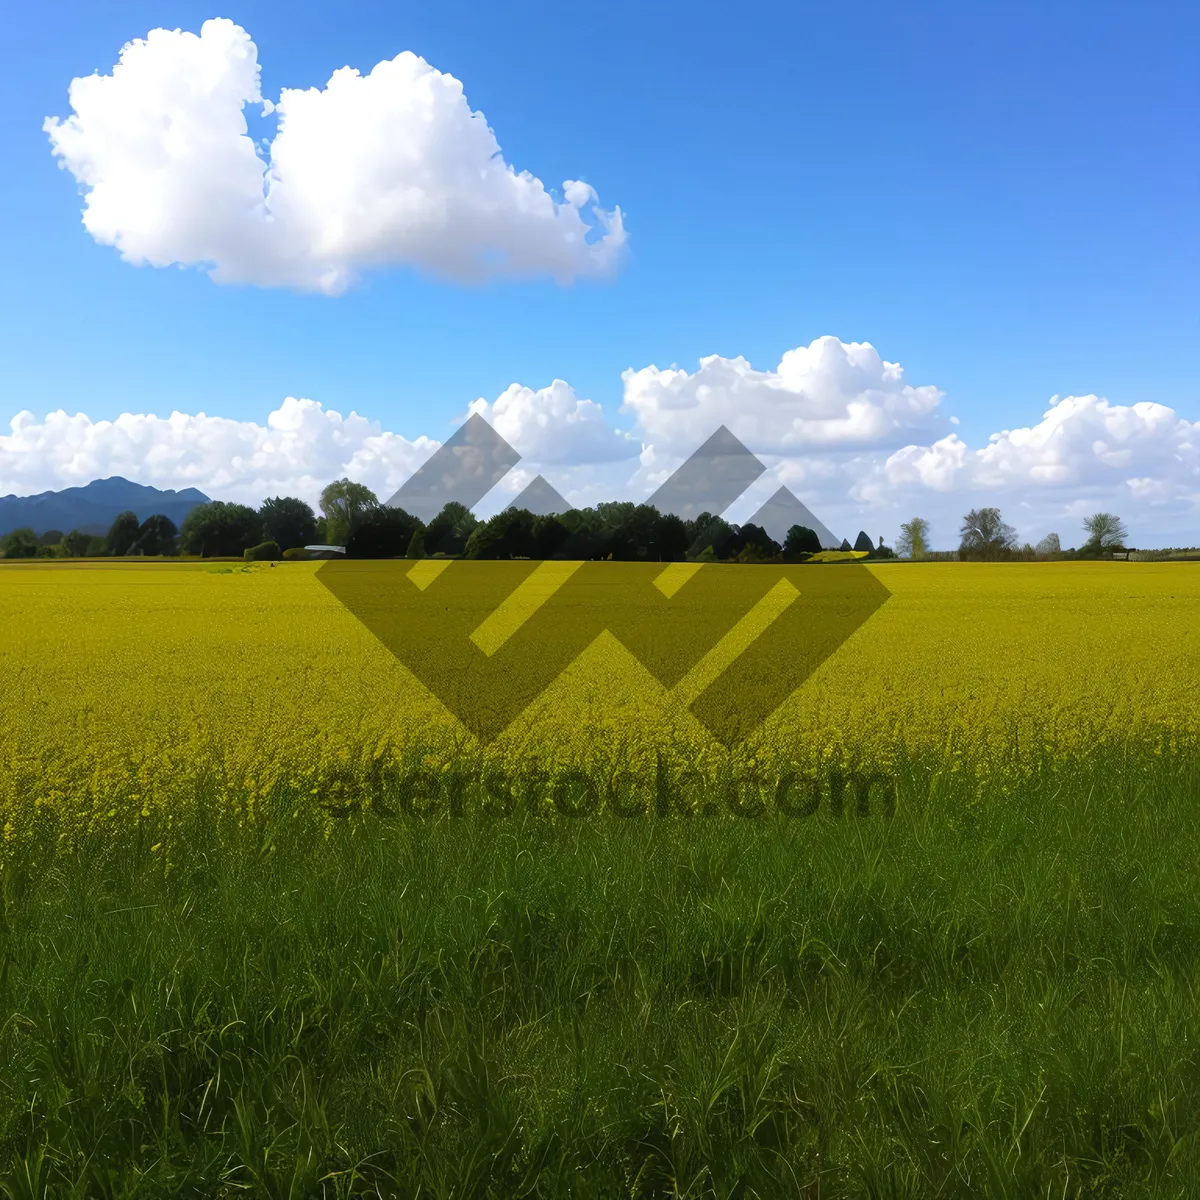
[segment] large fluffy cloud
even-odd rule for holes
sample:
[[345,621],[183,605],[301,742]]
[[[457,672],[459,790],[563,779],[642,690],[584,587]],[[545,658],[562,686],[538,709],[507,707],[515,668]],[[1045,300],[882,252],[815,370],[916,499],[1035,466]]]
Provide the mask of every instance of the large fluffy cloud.
[[311,400],[288,398],[262,423],[174,412],[169,418],[124,413],[114,421],[94,421],[81,413],[53,412],[40,421],[30,412],[21,412],[11,421],[11,433],[0,436],[0,492],[25,494],[85,484],[94,479],[116,475],[163,488],[196,487],[215,498],[257,503],[274,494],[292,494],[314,502],[327,482],[345,475],[367,484],[381,496],[390,495],[440,444],[424,436],[411,441],[353,413],[346,417]]
[[1123,407],[1093,395],[1055,399],[1037,425],[994,433],[986,446],[972,450],[954,433],[929,445],[907,445],[889,456],[876,475],[859,486],[863,498],[871,500],[899,490],[928,489],[939,492],[978,490],[1003,494],[1060,491],[1066,489],[1106,488],[1142,499],[1200,499],[1200,422],[1190,422],[1167,406],[1143,402]]
[[[500,509],[539,472],[577,506],[614,498],[642,499],[718,426],[726,423],[769,467],[727,515],[743,521],[782,484],[789,486],[836,534],[853,536],[859,528],[893,537],[899,521],[917,514],[932,519],[936,545],[955,546],[962,512],[982,504],[998,504],[1023,538],[1034,541],[1053,528],[1071,545],[1083,514],[1105,508],[1125,516],[1137,546],[1200,542],[1200,424],[1159,403],[1121,405],[1094,396],[1057,398],[1037,424],[998,432],[975,449],[955,432],[917,442],[918,431],[938,428],[939,389],[910,386],[897,365],[886,363],[868,346],[824,338],[784,357],[789,368],[756,373],[743,360],[706,359],[694,374],[650,368],[625,373],[626,410],[635,416],[631,432],[615,430],[600,406],[559,379],[538,390],[515,383],[493,400],[478,399],[468,409],[486,418],[522,454],[522,461],[479,505],[480,516]],[[314,500],[325,483],[344,474],[368,484],[381,498],[392,494],[440,444],[429,437],[404,438],[359,415],[342,416],[313,401],[289,398],[262,423],[177,413],[168,418],[127,414],[109,422],[56,411],[43,419],[21,412],[0,440],[0,493],[60,488],[115,474],[163,487],[196,486],[216,497],[255,502],[281,492]]]
[[[600,209],[594,189],[569,179],[556,199],[537,177],[508,165],[483,115],[471,110],[460,82],[406,51],[364,75],[349,67],[335,71],[323,89],[284,89],[275,104],[261,97],[257,48],[245,30],[226,19],[205,21],[199,34],[158,29],[124,47],[111,74],[76,78],[69,87],[72,116],[45,121],[54,152],[85,189],[84,226],[98,242],[114,246],[132,264],[206,266],[217,281],[289,286],[337,294],[365,269],[405,264],[451,280],[547,276],[562,282],[615,270],[626,240],[620,211]],[[244,106],[259,105],[278,118],[278,133],[260,152],[248,132]]]
[[786,353],[775,371],[756,370],[743,358],[706,357],[695,372],[654,367],[625,371],[625,406],[645,444],[632,485],[645,494],[720,423],[729,426],[771,469],[729,512],[731,519],[745,519],[780,482],[792,488],[833,529],[892,525],[918,512],[933,518],[940,544],[955,545],[961,512],[980,504],[1001,504],[1021,533],[1034,539],[1054,527],[1071,537],[1082,513],[1106,507],[1128,514],[1137,542],[1197,541],[1196,516],[1200,503],[1200,426],[1162,404],[1140,403],[1123,406],[1095,396],[1055,398],[1039,424],[994,433],[983,447],[971,448],[939,415],[943,394],[935,385],[910,385],[900,364],[884,361],[871,345],[824,337]]
[[624,411],[632,413],[645,440],[661,450],[687,453],[723,423],[757,453],[790,455],[835,448],[897,445],[907,436],[936,428],[933,415],[943,396],[937,387],[910,385],[900,364],[884,361],[870,343],[845,343],[830,335],[786,352],[775,370],[755,370],[745,358],[706,357],[695,372],[651,366],[624,372]]
[[469,411],[481,415],[524,457],[539,465],[591,464],[628,459],[637,455],[641,448],[640,443],[609,428],[600,405],[591,400],[578,397],[573,388],[563,380],[554,380],[549,386],[537,390],[513,383],[492,403],[481,398],[472,404]]

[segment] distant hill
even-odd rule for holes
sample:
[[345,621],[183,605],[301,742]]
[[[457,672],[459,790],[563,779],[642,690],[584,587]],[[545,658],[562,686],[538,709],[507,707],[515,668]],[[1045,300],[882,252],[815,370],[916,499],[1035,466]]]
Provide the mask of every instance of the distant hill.
[[82,486],[21,497],[11,495],[0,498],[0,536],[19,528],[31,528],[39,535],[53,529],[66,533],[76,529],[95,534],[105,534],[118,514],[125,511],[133,511],[141,521],[155,514],[167,515],[178,527],[189,510],[211,499],[197,489],[163,490],[131,482],[121,477],[111,477]]

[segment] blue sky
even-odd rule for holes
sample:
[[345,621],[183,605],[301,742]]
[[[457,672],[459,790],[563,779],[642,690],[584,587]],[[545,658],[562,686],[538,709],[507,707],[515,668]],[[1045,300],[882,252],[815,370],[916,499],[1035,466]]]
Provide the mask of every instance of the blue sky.
[[[352,409],[407,439],[446,437],[471,400],[494,400],[514,381],[537,391],[559,377],[624,430],[622,371],[655,365],[695,371],[702,355],[743,356],[762,371],[822,335],[871,344],[914,385],[940,388],[939,418],[958,417],[953,433],[975,450],[998,430],[1037,426],[1052,394],[1167,406],[1186,422],[1200,419],[1194,348],[1200,343],[1200,9],[1192,4],[980,4],[491,6],[442,2],[436,5],[131,4],[22,6],[8,15],[9,44],[20,49],[0,84],[0,217],[4,270],[0,285],[0,430],[19,412],[83,411],[94,422],[129,413],[203,413],[259,423],[289,395],[347,413]],[[338,66],[371,67],[408,49],[462,82],[470,108],[484,112],[508,163],[553,187],[580,178],[623,212],[629,248],[614,277],[463,284],[397,266],[372,271],[340,296],[214,282],[200,269],[132,267],[80,225],[81,190],[51,155],[43,118],[68,115],[71,78],[112,70],[123,43],[158,27],[196,32],[209,17],[228,16],[254,38],[267,97],[286,87],[323,87]],[[1101,472],[1040,504],[1046,521],[1110,484],[1128,509],[1136,500]],[[1200,482],[1185,472],[1163,511],[1172,527],[1193,523]],[[863,489],[826,498],[849,513],[883,500]],[[948,434],[946,426],[875,448],[881,456]],[[0,492],[32,488],[35,476],[12,467],[11,459]],[[271,136],[273,121],[252,117],[251,133]],[[1137,476],[1156,478],[1156,457]]]

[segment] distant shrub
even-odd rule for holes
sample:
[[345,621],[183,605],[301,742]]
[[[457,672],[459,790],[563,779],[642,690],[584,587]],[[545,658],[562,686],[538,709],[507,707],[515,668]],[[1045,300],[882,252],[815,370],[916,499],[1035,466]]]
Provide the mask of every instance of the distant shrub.
[[244,551],[244,559],[251,561],[280,561],[282,556],[278,543],[274,541],[266,541]]
[[293,547],[282,552],[282,560],[289,561],[307,560],[309,556],[309,552],[302,547]]

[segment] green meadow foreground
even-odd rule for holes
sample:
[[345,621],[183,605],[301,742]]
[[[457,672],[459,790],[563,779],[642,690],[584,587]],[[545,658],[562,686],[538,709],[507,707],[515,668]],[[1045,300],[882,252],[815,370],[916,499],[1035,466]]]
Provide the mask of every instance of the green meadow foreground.
[[602,635],[492,744],[483,748],[328,591],[313,566],[31,564],[0,567],[0,813],[3,819],[0,940],[0,1182],[9,1196],[418,1195],[772,1196],[1189,1195],[1200,1193],[1200,753],[1200,572],[1183,563],[873,566],[892,595],[748,741],[729,752],[612,636]]

